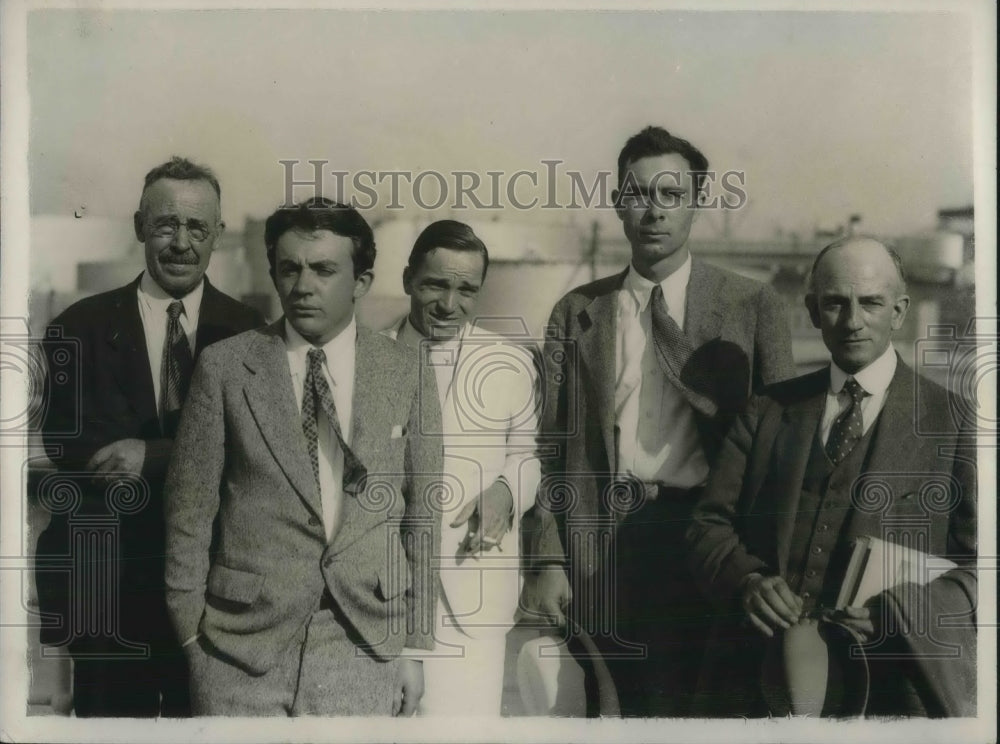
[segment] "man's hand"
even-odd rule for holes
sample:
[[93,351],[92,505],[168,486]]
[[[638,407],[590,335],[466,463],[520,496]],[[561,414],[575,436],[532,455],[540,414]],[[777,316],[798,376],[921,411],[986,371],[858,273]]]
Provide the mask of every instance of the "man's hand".
[[101,448],[94,454],[85,467],[87,470],[112,480],[116,474],[129,473],[136,475],[142,475],[146,457],[146,441],[139,439],[123,439],[111,443]]
[[565,570],[560,566],[546,566],[526,576],[516,619],[545,620],[554,625],[561,627],[566,625],[565,611],[572,598],[572,590]]
[[170,456],[173,440],[165,439],[142,440],[138,439],[125,439],[113,442],[98,450],[86,465],[86,469],[105,476],[108,481],[113,480],[116,474],[129,473],[148,478],[159,478],[165,475]]
[[500,551],[500,542],[511,526],[511,518],[513,507],[513,497],[510,489],[504,480],[498,479],[475,499],[466,504],[449,526],[458,527],[467,522],[469,526],[469,533],[460,547],[460,553],[477,554],[481,551],[488,551],[495,546]]
[[774,628],[788,629],[799,620],[803,604],[802,599],[791,591],[784,579],[779,576],[765,576],[753,572],[746,578],[742,598],[742,606],[752,623],[760,632],[768,637],[773,637]]
[[397,670],[397,675],[394,693],[393,708],[393,715],[397,716],[408,717],[414,714],[424,691],[424,681],[422,661],[408,658],[400,658]]
[[845,607],[842,611],[835,613],[831,619],[849,628],[862,638],[862,642],[868,642],[876,638],[876,632],[874,620],[875,616],[868,607]]

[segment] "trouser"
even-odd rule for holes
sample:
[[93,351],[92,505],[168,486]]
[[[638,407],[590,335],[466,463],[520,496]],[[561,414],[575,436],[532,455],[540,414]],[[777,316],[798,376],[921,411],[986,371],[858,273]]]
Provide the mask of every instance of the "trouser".
[[623,716],[662,717],[679,717],[687,715],[700,670],[711,619],[710,606],[703,598],[688,569],[684,545],[684,534],[690,522],[691,509],[700,489],[661,488],[656,499],[647,500],[626,516],[616,529],[611,548],[614,552],[614,575],[599,571],[595,579],[601,586],[590,589],[599,604],[613,604],[602,611],[611,612],[614,634],[598,633],[594,637],[614,680]]
[[73,706],[76,717],[185,717],[190,715],[187,661],[173,637],[168,639],[160,638],[149,642],[150,650],[148,658],[93,658],[100,655],[100,648],[93,644],[88,645],[86,656],[81,653],[74,654],[73,675]]
[[504,677],[504,666],[507,643],[506,628],[477,629],[481,636],[473,639],[452,625],[446,625],[452,616],[440,601],[435,632],[436,650],[423,658],[424,683],[425,689],[419,708],[420,715],[429,716],[500,716]]
[[225,657],[203,636],[187,648],[191,669],[191,699],[195,715],[224,716],[318,716],[392,715],[398,660],[381,661],[363,648],[363,642],[338,609],[327,600],[307,621],[295,642],[291,643],[272,668],[263,674],[252,674]]

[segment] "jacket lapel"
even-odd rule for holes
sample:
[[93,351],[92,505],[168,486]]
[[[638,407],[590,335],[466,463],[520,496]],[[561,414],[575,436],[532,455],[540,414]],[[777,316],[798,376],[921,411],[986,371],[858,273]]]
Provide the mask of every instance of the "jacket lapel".
[[872,472],[880,472],[884,473],[910,470],[907,464],[916,452],[913,444],[916,421],[914,419],[914,383],[912,373],[897,356],[897,367],[887,392],[883,407],[876,422],[866,470]]
[[696,349],[718,336],[725,316],[727,294],[724,290],[725,279],[723,275],[701,261],[693,258],[691,273],[687,289],[685,311],[685,332]]
[[264,440],[279,466],[295,490],[317,516],[322,517],[322,508],[301,424],[301,413],[297,406],[291,380],[283,334],[283,318],[264,329],[248,349],[244,364],[250,373],[244,388],[245,398]]
[[579,336],[579,358],[586,375],[589,391],[588,399],[596,402],[597,414],[607,453],[611,472],[617,472],[617,450],[615,432],[615,401],[616,343],[617,293],[627,273],[627,269],[619,277],[611,291],[596,297],[578,316],[581,332]]
[[131,407],[142,421],[158,420],[157,405],[145,336],[139,311],[137,294],[139,282],[138,277],[135,281],[117,291],[113,297],[111,318],[105,337],[111,357],[110,365],[113,370],[119,385]]
[[782,415],[782,421],[776,436],[773,449],[776,461],[774,472],[779,474],[774,487],[781,502],[776,504],[777,518],[776,539],[779,568],[783,573],[787,568],[786,564],[800,499],[803,480],[825,403],[826,390],[829,386],[829,371],[824,375],[819,375],[817,379],[823,383],[817,386],[817,390],[800,401],[785,408]]
[[[394,385],[391,376],[393,361],[380,352],[373,332],[359,325],[357,329],[352,415],[351,449],[367,469],[368,475],[366,490],[356,496],[344,494],[339,525],[330,548],[333,553],[339,552],[352,544],[363,534],[388,517],[389,508],[372,500],[379,497],[375,490],[367,492],[367,488],[377,487],[373,480],[397,474],[385,472],[384,457],[379,456],[387,446],[388,431],[395,422],[392,418],[395,412],[404,410],[399,399],[404,390],[398,385]],[[398,423],[404,426],[407,422],[407,409]]]
[[221,300],[223,294],[211,284],[206,275],[201,304],[199,310],[199,320],[196,338],[195,360],[206,346],[225,339],[232,335],[232,328],[227,318]]

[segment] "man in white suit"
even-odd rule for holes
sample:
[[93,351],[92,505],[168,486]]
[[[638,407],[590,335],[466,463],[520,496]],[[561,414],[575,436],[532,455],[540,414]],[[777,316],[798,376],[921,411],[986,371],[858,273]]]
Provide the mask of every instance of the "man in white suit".
[[442,408],[441,434],[444,444],[444,478],[451,498],[443,508],[440,571],[441,588],[435,620],[435,653],[424,659],[425,692],[419,708],[422,715],[500,715],[506,635],[514,622],[520,587],[520,515],[533,505],[540,474],[536,451],[536,372],[530,349],[476,326],[472,321],[488,266],[487,247],[466,224],[446,219],[429,225],[416,240],[403,276],[404,289],[411,300],[410,313],[385,332],[420,355],[422,374],[435,376]]

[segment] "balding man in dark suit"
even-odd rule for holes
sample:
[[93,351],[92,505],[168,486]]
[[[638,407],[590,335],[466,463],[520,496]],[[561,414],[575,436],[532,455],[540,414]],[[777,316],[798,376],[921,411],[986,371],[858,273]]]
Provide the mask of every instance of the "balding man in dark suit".
[[[788,712],[771,708],[760,684],[768,643],[781,643],[785,636],[803,638],[811,623],[818,634],[836,631],[824,623],[845,626],[866,649],[870,671],[869,715],[975,715],[976,496],[975,453],[967,432],[953,422],[950,393],[926,380],[918,380],[891,345],[891,335],[901,327],[909,304],[899,259],[876,240],[851,237],[828,246],[815,260],[806,302],[812,319],[832,355],[832,364],[812,374],[774,385],[754,399],[728,435],[709,483],[697,505],[687,537],[691,562],[699,583],[716,608],[716,619],[694,713],[712,716],[760,716]],[[952,559],[958,566],[923,586],[904,584],[888,587],[862,606],[836,607],[855,539],[866,535]],[[826,713],[858,713],[834,708]]]

